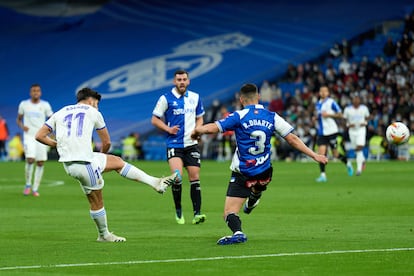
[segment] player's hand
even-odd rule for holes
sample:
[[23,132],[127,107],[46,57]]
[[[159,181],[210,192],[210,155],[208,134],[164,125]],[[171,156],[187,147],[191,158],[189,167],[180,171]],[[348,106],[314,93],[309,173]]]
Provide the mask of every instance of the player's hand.
[[328,157],[324,155],[316,154],[313,159],[318,162],[323,164],[327,164],[328,162]]
[[197,140],[198,142],[201,138],[201,135],[197,132],[194,130],[193,130],[191,134],[191,139],[193,140]]
[[180,129],[178,125],[176,125],[174,126],[169,128],[168,133],[171,134],[176,135]]

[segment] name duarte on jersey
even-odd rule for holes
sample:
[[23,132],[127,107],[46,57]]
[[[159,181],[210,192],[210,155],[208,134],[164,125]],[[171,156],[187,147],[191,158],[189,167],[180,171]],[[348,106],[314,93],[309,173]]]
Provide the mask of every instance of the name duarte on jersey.
[[253,126],[260,126],[265,127],[272,130],[273,124],[268,121],[264,120],[252,119],[247,122],[243,123],[243,127],[246,129]]

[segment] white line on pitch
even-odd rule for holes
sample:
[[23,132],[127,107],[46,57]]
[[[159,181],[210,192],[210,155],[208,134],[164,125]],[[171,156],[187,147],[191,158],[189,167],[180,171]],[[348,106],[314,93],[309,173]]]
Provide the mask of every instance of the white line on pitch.
[[[64,181],[60,180],[50,180],[44,179],[43,181],[43,185],[51,187],[56,186],[64,185],[65,184]],[[12,183],[18,182],[22,182],[22,179],[14,179],[0,178],[0,182],[8,182],[6,183],[14,182]],[[3,185],[2,183],[1,188],[7,187],[8,188],[18,187],[18,185]]]
[[230,256],[222,256],[212,257],[198,258],[176,259],[154,260],[138,260],[134,261],[114,262],[92,263],[63,264],[40,265],[24,266],[4,267],[0,267],[0,271],[11,270],[33,269],[52,268],[78,267],[91,266],[114,265],[148,264],[151,263],[171,263],[186,262],[209,261],[219,260],[238,259],[263,258],[276,257],[296,256],[315,255],[325,255],[340,254],[361,253],[384,252],[407,251],[414,251],[414,248],[389,248],[387,249],[372,249],[350,250],[340,250],[320,252],[303,252],[281,253],[270,254],[254,255]]

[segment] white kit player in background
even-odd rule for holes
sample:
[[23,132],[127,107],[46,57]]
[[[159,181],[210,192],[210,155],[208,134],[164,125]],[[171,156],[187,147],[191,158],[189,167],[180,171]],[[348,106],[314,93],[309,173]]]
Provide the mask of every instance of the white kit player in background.
[[[99,93],[89,88],[84,88],[77,92],[77,104],[65,106],[51,116],[36,134],[36,139],[40,142],[52,147],[56,147],[59,154],[59,162],[62,162],[66,173],[76,179],[77,179],[90,204],[90,215],[96,225],[98,232],[98,242],[123,242],[127,239],[115,235],[108,230],[107,218],[103,200],[102,190],[104,186],[104,181],[102,173],[110,171],[115,171],[125,178],[147,184],[160,193],[164,193],[168,187],[177,181],[177,174],[176,173],[164,178],[159,178],[151,176],[117,156],[108,154],[111,144],[110,136],[107,129],[103,116],[98,110],[98,104],[101,98]],[[92,143],[92,137],[95,129],[102,143],[101,152],[93,152]],[[55,133],[56,141],[49,137],[50,133]]]
[[[17,124],[23,131],[24,152],[26,161],[25,168],[25,182],[24,195],[28,195],[32,192],[33,196],[39,196],[39,188],[42,178],[44,170],[44,163],[47,159],[48,147],[40,143],[35,140],[35,135],[39,128],[43,125],[47,118],[51,116],[53,112],[50,104],[46,101],[41,99],[42,92],[39,84],[32,84],[30,90],[30,99],[21,101],[18,108]],[[32,181],[34,173],[34,180]]]
[[352,105],[347,106],[344,110],[343,116],[346,121],[346,126],[348,127],[348,131],[351,147],[355,150],[357,167],[356,174],[357,176],[361,175],[365,162],[365,157],[363,153],[363,149],[366,144],[366,129],[368,121],[370,114],[368,109],[366,105],[361,104],[361,99],[359,95],[355,95],[352,100]]

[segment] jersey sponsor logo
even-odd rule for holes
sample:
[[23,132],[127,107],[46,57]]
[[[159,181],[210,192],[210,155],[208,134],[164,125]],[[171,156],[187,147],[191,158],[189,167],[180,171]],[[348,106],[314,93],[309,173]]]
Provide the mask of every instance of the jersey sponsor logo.
[[269,159],[270,155],[268,152],[265,156],[261,156],[254,159],[248,160],[245,163],[247,167],[255,166],[259,166],[263,164]]
[[187,42],[178,46],[169,54],[157,56],[127,64],[113,69],[92,78],[84,82],[77,87],[76,91],[84,87],[88,87],[99,90],[103,98],[118,98],[152,91],[170,86],[173,81],[173,73],[175,70],[185,68],[193,79],[207,73],[218,66],[222,61],[223,58],[221,53],[228,50],[237,49],[244,47],[251,43],[252,38],[241,33],[237,32],[222,35],[204,38]]
[[195,112],[195,108],[180,108],[178,109],[173,109],[173,114],[176,115],[181,115],[190,113],[194,113]]
[[30,112],[26,112],[25,114],[27,117],[36,118],[41,118],[45,116],[43,113],[35,111],[28,111]]
[[269,154],[268,152],[265,156],[263,156],[256,158],[256,166],[262,165],[263,164],[268,160],[270,155]]

